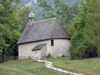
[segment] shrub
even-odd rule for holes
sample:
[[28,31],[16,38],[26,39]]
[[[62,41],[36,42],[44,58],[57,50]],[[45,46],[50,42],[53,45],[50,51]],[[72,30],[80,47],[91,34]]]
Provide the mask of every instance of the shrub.
[[62,56],[63,57],[65,57],[64,53]]
[[47,58],[51,58],[51,54],[49,52]]

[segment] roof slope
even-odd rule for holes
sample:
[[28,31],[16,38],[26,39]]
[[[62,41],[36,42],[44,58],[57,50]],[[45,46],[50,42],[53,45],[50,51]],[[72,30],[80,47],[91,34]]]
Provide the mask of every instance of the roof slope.
[[40,50],[47,44],[39,44],[35,46],[32,50],[33,51]]
[[43,40],[52,39],[58,39],[56,38],[63,39],[70,39],[71,37],[70,36],[66,31],[60,24],[56,19],[57,18],[53,18],[51,19],[43,20],[35,22],[30,26],[27,25],[22,34],[20,38],[17,43],[18,44],[20,44],[30,42]]

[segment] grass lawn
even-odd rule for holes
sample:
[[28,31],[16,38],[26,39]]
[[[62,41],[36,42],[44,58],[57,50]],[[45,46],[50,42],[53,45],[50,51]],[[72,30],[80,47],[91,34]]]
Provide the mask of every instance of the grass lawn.
[[73,71],[78,72],[84,73],[88,75],[100,75],[100,58],[95,58],[80,60],[69,60],[69,61],[67,64],[65,59],[69,57],[59,57],[57,58],[47,58],[48,61],[52,61],[55,66],[58,66],[63,68],[69,70]]
[[31,59],[28,59],[24,60],[13,60],[7,61],[3,63],[0,63],[0,75],[70,75],[68,74],[62,73],[51,69],[47,68],[44,67],[44,63],[42,63],[30,60]]

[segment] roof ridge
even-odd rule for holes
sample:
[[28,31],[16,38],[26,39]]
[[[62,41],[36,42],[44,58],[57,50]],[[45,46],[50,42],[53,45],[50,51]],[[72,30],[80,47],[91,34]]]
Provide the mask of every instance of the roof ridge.
[[52,18],[51,18],[44,20],[36,21],[32,23],[42,22],[50,20],[56,19],[56,17]]

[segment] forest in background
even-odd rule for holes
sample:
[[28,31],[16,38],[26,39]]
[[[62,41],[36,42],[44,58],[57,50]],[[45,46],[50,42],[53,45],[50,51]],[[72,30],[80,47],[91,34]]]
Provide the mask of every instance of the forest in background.
[[[35,4],[34,1],[35,0],[22,0],[23,4],[25,5],[29,4],[31,7],[31,1],[32,3],[32,7],[35,12],[35,17],[37,17],[37,19],[41,20],[42,19],[41,14],[45,12],[44,11],[43,9],[45,8],[43,8],[38,5],[38,0],[37,1]],[[66,3],[70,6],[74,5],[74,3],[77,3],[79,5],[80,4],[80,0],[67,0]],[[53,8],[54,4],[54,0],[47,0],[47,4],[51,5]],[[65,0],[60,0],[63,1]]]
[[[54,5],[53,6],[47,3],[48,0],[37,0],[38,2],[38,6],[41,7],[44,12],[39,15],[43,18],[40,18],[46,20],[44,19],[52,18],[56,17],[56,18],[60,23],[60,24],[64,26],[71,36],[71,46],[69,50],[69,51],[71,54],[71,59],[81,59],[91,57],[99,57],[100,49],[100,13],[100,8],[99,10],[100,5],[100,1],[98,0],[84,0],[86,1],[80,0],[80,4],[76,3],[75,3],[70,6],[67,2],[67,0],[53,0]],[[28,7],[24,6],[21,0],[0,0],[0,57],[1,57],[0,59],[4,59],[5,57],[12,56],[17,56],[18,54],[18,47],[17,42],[20,37],[22,32],[26,26],[29,20],[28,17],[28,15],[31,9]],[[35,19],[35,21],[37,21],[39,20],[36,16]],[[35,9],[33,12],[36,13]]]

